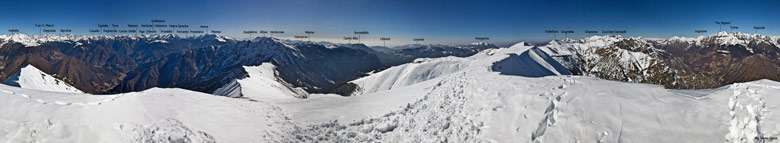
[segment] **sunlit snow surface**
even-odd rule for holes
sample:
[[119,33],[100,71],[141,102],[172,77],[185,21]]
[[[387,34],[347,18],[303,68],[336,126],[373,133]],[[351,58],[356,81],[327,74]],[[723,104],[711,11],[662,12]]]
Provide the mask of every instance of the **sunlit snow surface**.
[[[578,76],[556,75],[541,77],[527,77],[501,74],[491,68],[494,63],[507,58],[512,54],[520,55],[533,47],[520,44],[507,48],[487,50],[471,57],[462,58],[452,57],[418,60],[414,63],[397,66],[354,81],[362,90],[350,97],[325,94],[312,94],[308,99],[286,98],[267,98],[259,93],[284,93],[288,91],[244,90],[244,98],[223,97],[179,89],[154,88],[145,91],[115,95],[89,95],[40,91],[0,85],[0,142],[238,142],[760,142],[780,135],[780,116],[771,112],[780,109],[780,83],[766,80],[740,83],[709,90],[669,90],[657,85],[618,82]],[[245,67],[250,76],[263,78],[241,80],[244,88],[254,83],[258,87],[275,87],[269,75],[270,64],[256,67]],[[526,68],[544,68],[551,71],[546,65]],[[255,88],[266,90],[274,90],[279,88]]]

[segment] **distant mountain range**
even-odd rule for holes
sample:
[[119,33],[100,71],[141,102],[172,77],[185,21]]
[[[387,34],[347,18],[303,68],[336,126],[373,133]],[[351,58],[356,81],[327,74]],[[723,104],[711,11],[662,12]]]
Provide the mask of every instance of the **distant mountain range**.
[[256,66],[268,61],[275,65],[281,79],[295,87],[300,87],[311,93],[325,93],[330,92],[348,81],[362,76],[366,73],[409,62],[421,57],[470,56],[484,49],[499,47],[489,44],[476,44],[457,47],[440,45],[420,45],[420,47],[400,50],[381,47],[370,47],[360,44],[328,44],[282,40],[265,37],[259,37],[252,40],[240,40],[218,35],[205,35],[193,37],[181,37],[173,35],[109,36],[63,36],[57,35],[31,36],[20,34],[0,35],[0,63],[3,67],[0,71],[0,79],[4,80],[24,66],[32,65],[61,79],[65,79],[70,84],[85,92],[96,94],[113,93],[120,93],[143,90],[154,87],[175,87],[210,93],[248,75],[242,66]]
[[719,32],[715,35],[692,38],[675,37],[667,39],[626,38],[619,36],[595,36],[577,40],[570,39],[551,42],[540,47],[555,56],[555,59],[567,67],[572,73],[612,80],[646,83],[661,84],[668,88],[683,89],[694,89],[713,88],[732,83],[766,79],[780,81],[780,38],[751,34]]

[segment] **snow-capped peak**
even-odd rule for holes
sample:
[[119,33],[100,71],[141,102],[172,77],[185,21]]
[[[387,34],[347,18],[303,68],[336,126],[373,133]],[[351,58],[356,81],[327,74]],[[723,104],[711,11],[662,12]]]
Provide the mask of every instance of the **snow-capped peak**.
[[698,45],[709,43],[720,45],[741,45],[747,47],[751,43],[768,43],[772,44],[777,45],[777,40],[775,40],[771,37],[758,34],[749,34],[738,32],[731,32],[721,31],[711,36],[687,37],[681,37],[675,36],[671,38],[665,40],[661,43],[676,42],[681,42],[694,43]]
[[729,33],[725,31],[720,31],[715,34],[717,36],[725,36],[729,35]]
[[473,45],[489,45],[489,43],[485,42],[474,42],[469,44]]
[[39,46],[44,43],[57,41],[60,42],[74,42],[84,40],[94,39],[107,38],[114,38],[118,36],[97,36],[79,35],[67,34],[63,35],[55,34],[35,35],[19,34],[10,34],[8,35],[0,35],[0,39],[4,42],[0,46],[1,46],[10,42],[15,42],[20,43],[27,47],[34,47]]
[[694,37],[684,37],[674,36],[668,39],[664,39],[666,40],[671,41],[675,41],[692,42],[699,41],[704,38],[704,36]]
[[597,41],[607,39],[620,39],[624,37],[621,35],[595,35],[593,36],[587,37],[582,40],[589,41]]
[[[619,35],[606,35],[602,36],[596,35],[595,36],[585,37],[586,38],[575,40],[577,39],[566,39],[558,41],[556,40],[551,41],[547,46],[551,46],[561,48],[565,48],[584,49],[591,48],[604,47],[611,44],[624,39],[626,39]],[[637,39],[632,37],[628,39]]]
[[73,42],[79,45],[78,41],[86,40],[86,41],[98,39],[147,39],[151,43],[157,42],[164,43],[170,40],[177,39],[211,40],[216,40],[223,43],[231,41],[234,41],[234,39],[229,37],[213,34],[208,34],[196,36],[184,37],[174,34],[151,34],[143,35],[145,34],[137,35],[102,35],[98,36],[84,35],[78,35],[68,34],[64,35],[54,34],[38,35],[16,34],[10,34],[8,35],[0,35],[0,42],[1,40],[0,46],[13,42],[20,43],[27,47],[34,47],[39,46],[44,43],[51,42]]
[[219,42],[224,43],[231,41],[236,41],[233,38],[217,34],[203,34],[205,35],[194,36],[193,38],[197,40],[204,41],[215,40]]
[[76,93],[83,93],[83,92],[67,83],[48,74],[31,65],[27,65],[19,70],[18,72],[13,75],[9,77],[4,81],[2,83],[7,85],[30,89],[45,91],[63,92]]
[[0,39],[4,40],[3,41],[2,45],[1,43],[0,46],[1,46],[12,41],[15,42],[20,43],[28,47],[29,47],[39,46],[41,44],[38,44],[37,40],[31,36],[29,36],[25,34],[11,34],[9,35],[0,35]]
[[718,43],[719,41],[722,46],[723,44],[730,45],[746,45],[752,42],[764,42],[775,43],[770,41],[772,39],[766,36],[755,34],[746,34],[738,32],[734,32],[723,35],[723,34],[727,32],[719,32],[716,36]]
[[170,43],[168,41],[164,40],[156,40],[149,42],[152,43],[161,43],[165,44]]

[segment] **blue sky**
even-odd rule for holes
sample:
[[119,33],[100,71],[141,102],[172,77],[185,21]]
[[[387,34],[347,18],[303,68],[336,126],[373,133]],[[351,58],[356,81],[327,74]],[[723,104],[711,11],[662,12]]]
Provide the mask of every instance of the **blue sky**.
[[425,38],[425,43],[460,44],[473,42],[475,36],[491,37],[490,42],[503,43],[522,41],[544,41],[552,39],[552,35],[544,34],[544,29],[569,30],[577,31],[569,37],[585,37],[584,30],[629,30],[626,35],[648,37],[697,36],[694,29],[706,29],[712,34],[718,30],[718,26],[713,21],[731,21],[733,25],[741,27],[739,31],[753,33],[752,26],[760,25],[768,28],[759,33],[771,35],[780,35],[780,2],[767,0],[746,1],[692,0],[674,0],[670,1],[650,0],[626,1],[601,0],[585,1],[538,0],[508,0],[504,1],[486,0],[463,1],[459,0],[253,0],[203,0],[181,1],[140,0],[130,1],[38,0],[12,0],[3,2],[0,26],[2,35],[8,32],[4,29],[17,28],[24,33],[37,34],[36,23],[48,23],[55,24],[57,29],[72,29],[75,34],[88,34],[88,29],[96,29],[98,24],[141,24],[150,23],[150,19],[165,19],[168,24],[189,24],[191,28],[200,25],[208,25],[213,29],[222,30],[224,35],[242,38],[248,37],[240,32],[247,29],[256,30],[283,30],[287,33],[281,37],[291,37],[295,35],[303,35],[303,30],[312,30],[316,32],[313,39],[340,42],[342,36],[354,36],[352,31],[369,31],[362,42],[372,45],[381,45],[378,37],[389,37],[393,39],[387,45],[399,45],[413,43],[411,39],[416,37]]

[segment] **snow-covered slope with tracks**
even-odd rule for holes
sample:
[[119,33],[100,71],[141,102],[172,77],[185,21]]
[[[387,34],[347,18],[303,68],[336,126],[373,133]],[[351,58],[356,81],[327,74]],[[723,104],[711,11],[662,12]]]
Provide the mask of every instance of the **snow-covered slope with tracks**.
[[[680,90],[666,89],[658,85],[620,82],[579,76],[557,76],[531,77],[504,75],[483,66],[465,66],[461,69],[448,74],[441,74],[432,79],[409,85],[397,85],[389,89],[347,98],[329,95],[312,95],[312,99],[296,102],[285,102],[278,104],[286,109],[294,109],[290,114],[296,124],[307,127],[295,129],[284,136],[289,141],[373,142],[756,142],[773,141],[780,133],[776,131],[780,116],[770,113],[775,110],[780,110],[780,100],[772,94],[780,91],[780,82],[764,80],[736,84],[709,90]],[[406,74],[425,74],[427,70],[408,70]],[[485,53],[500,54],[506,48]],[[385,80],[388,78],[365,78],[360,80]],[[381,72],[371,76],[382,76]],[[480,62],[463,60],[469,63]],[[487,60],[492,58],[477,58]]]

